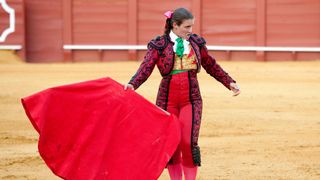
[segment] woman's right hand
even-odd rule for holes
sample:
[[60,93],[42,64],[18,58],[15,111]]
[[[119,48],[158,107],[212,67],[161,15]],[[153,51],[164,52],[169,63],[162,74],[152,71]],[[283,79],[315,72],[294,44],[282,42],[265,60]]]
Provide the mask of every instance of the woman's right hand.
[[230,82],[230,88],[233,92],[234,93],[233,96],[236,96],[240,94],[241,93],[240,89],[237,84],[232,82],[231,84]]
[[124,90],[127,90],[128,88],[132,90],[134,90],[134,89],[133,85],[129,84],[124,84]]

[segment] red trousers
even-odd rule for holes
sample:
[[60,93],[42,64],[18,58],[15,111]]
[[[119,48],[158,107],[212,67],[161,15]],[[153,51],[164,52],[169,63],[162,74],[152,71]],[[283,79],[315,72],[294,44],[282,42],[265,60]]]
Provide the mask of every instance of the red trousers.
[[188,72],[184,72],[172,75],[169,88],[169,94],[168,98],[167,111],[177,116],[180,123],[181,133],[181,141],[176,150],[171,160],[171,164],[178,164],[182,163],[186,167],[194,167],[191,150],[191,141],[192,119],[192,106],[190,100],[189,87]]

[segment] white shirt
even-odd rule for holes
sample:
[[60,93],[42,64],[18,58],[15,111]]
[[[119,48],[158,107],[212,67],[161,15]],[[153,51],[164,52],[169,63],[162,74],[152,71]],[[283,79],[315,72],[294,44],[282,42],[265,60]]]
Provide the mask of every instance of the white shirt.
[[[174,34],[172,30],[169,34],[171,41],[175,42],[174,43],[173,49],[175,53],[176,51],[177,44],[176,39],[179,38],[175,33]],[[182,38],[183,40],[184,49],[184,53],[182,54],[189,54],[190,52],[190,45],[189,47],[190,42]]]

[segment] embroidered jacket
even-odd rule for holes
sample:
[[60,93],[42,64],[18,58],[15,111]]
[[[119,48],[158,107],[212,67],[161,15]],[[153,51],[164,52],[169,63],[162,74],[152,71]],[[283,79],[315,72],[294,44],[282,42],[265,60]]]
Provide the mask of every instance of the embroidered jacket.
[[[164,77],[169,75],[173,68],[175,54],[173,50],[173,43],[168,35],[162,35],[164,36],[159,36],[148,43],[148,50],[144,58],[144,59],[135,75],[130,79],[129,83],[133,85],[134,89],[137,89],[140,85],[146,81],[151,74],[155,66],[157,66],[162,76]],[[205,45],[205,40],[201,37],[195,34],[192,34],[189,39],[189,41],[196,55],[197,65],[197,72],[200,72],[201,66],[205,69],[207,73],[223,84],[226,88],[230,89],[230,83],[235,81],[217,64],[215,59],[209,55],[208,51]]]

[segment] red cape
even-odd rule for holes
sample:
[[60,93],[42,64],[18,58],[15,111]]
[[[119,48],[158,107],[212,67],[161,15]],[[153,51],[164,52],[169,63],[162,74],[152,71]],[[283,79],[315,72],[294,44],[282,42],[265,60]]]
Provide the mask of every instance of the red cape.
[[122,85],[109,78],[103,78],[95,80],[83,82],[51,88],[22,99],[22,103],[26,113],[33,125],[40,135],[38,144],[39,152],[41,156],[52,171],[58,176],[65,179],[89,180],[90,179],[108,179],[112,180],[131,179],[148,180],[157,179],[161,174],[167,163],[174,152],[180,140],[180,129],[176,118],[160,109],[135,92],[131,90],[124,91]]

